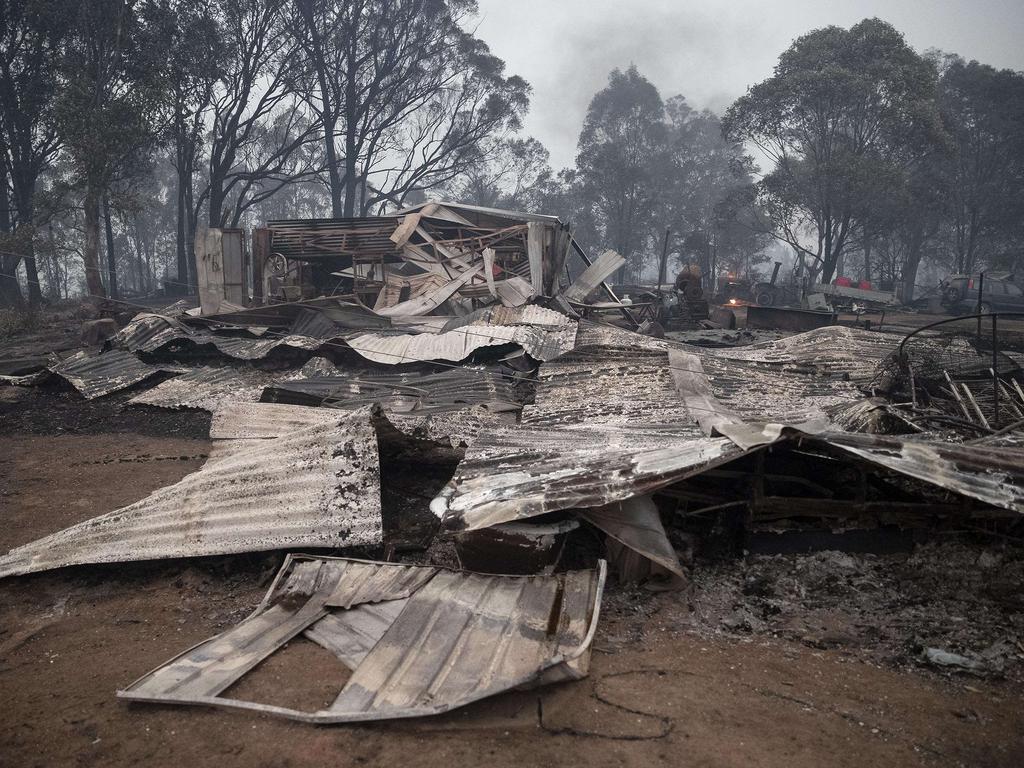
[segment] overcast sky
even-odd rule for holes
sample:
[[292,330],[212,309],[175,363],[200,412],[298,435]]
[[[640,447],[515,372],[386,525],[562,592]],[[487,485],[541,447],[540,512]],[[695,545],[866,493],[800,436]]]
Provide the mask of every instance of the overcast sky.
[[730,0],[726,3],[701,0],[480,0],[477,33],[508,66],[508,72],[521,75],[534,87],[525,130],[549,148],[554,169],[573,165],[577,138],[590,98],[606,84],[609,71],[634,64],[657,86],[663,98],[682,93],[695,108],[709,108],[720,113],[749,86],[769,76],[779,55],[796,37],[812,29],[832,24],[848,27],[866,17],[877,16],[893,24],[919,52],[935,47],[1002,68],[1024,70],[1024,0]]

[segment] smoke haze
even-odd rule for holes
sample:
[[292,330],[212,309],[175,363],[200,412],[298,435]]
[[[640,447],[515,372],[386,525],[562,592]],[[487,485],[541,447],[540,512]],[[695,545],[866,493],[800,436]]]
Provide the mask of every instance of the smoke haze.
[[573,165],[577,138],[591,96],[606,84],[609,70],[633,64],[658,87],[663,98],[682,93],[696,108],[708,108],[720,113],[751,85],[769,76],[779,55],[799,35],[832,23],[846,28],[866,17],[877,16],[893,24],[918,51],[937,48],[1001,68],[1024,70],[1024,2],[1009,0],[922,0],[829,2],[802,0],[735,0],[725,3],[642,0],[635,2],[598,0],[481,0],[478,33],[508,65],[508,72],[524,76],[533,87],[530,113],[526,119],[525,132],[538,138],[550,151],[554,169]]

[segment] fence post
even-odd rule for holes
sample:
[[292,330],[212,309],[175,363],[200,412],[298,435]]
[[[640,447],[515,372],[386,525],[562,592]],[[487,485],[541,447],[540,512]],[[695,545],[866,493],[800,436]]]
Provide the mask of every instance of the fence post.
[[982,298],[984,279],[984,271],[979,273],[979,281],[976,308],[976,314],[978,315],[977,324],[977,337],[980,342],[982,329],[981,311],[982,305]]
[[992,330],[993,392],[994,416],[994,428],[998,430],[1000,426],[999,401],[999,385],[998,362],[998,346],[997,313],[991,314],[992,324]]

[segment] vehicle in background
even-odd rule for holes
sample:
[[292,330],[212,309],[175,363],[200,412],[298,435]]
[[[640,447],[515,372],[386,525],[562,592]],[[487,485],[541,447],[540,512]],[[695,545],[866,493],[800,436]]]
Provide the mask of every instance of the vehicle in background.
[[983,281],[979,275],[951,275],[940,283],[940,288],[943,306],[955,314],[974,314],[978,309],[978,291],[981,287],[981,314],[988,314],[994,312],[1024,312],[1024,289],[1014,281],[1014,275],[1007,273],[985,273]]
[[774,266],[770,280],[753,281],[736,279],[731,273],[722,277],[719,282],[719,290],[714,302],[721,305],[753,304],[759,306],[793,305],[799,304],[800,296],[796,286],[792,282],[784,284],[778,280],[782,263],[777,261]]

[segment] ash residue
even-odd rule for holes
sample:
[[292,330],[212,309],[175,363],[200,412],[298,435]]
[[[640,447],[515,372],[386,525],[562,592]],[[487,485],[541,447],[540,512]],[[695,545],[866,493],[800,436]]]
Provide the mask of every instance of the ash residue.
[[[605,598],[604,611],[612,626],[609,635],[637,639],[652,631],[681,631],[746,638],[771,637],[799,642],[814,648],[839,650],[873,662],[898,667],[930,667],[954,673],[969,672],[1024,681],[1024,550],[1018,547],[947,542],[919,545],[911,554],[857,555],[831,551],[802,555],[752,555],[735,561],[698,564],[693,570],[690,590],[660,595],[612,586]],[[926,660],[926,649],[940,649],[970,660],[973,668],[937,665]]]
[[134,388],[92,400],[86,400],[69,386],[58,382],[49,381],[45,385],[32,388],[14,387],[0,387],[0,435],[43,435],[131,433],[158,437],[207,438],[211,416],[208,412],[189,409],[176,410],[163,408],[128,407],[127,402],[139,392]]

